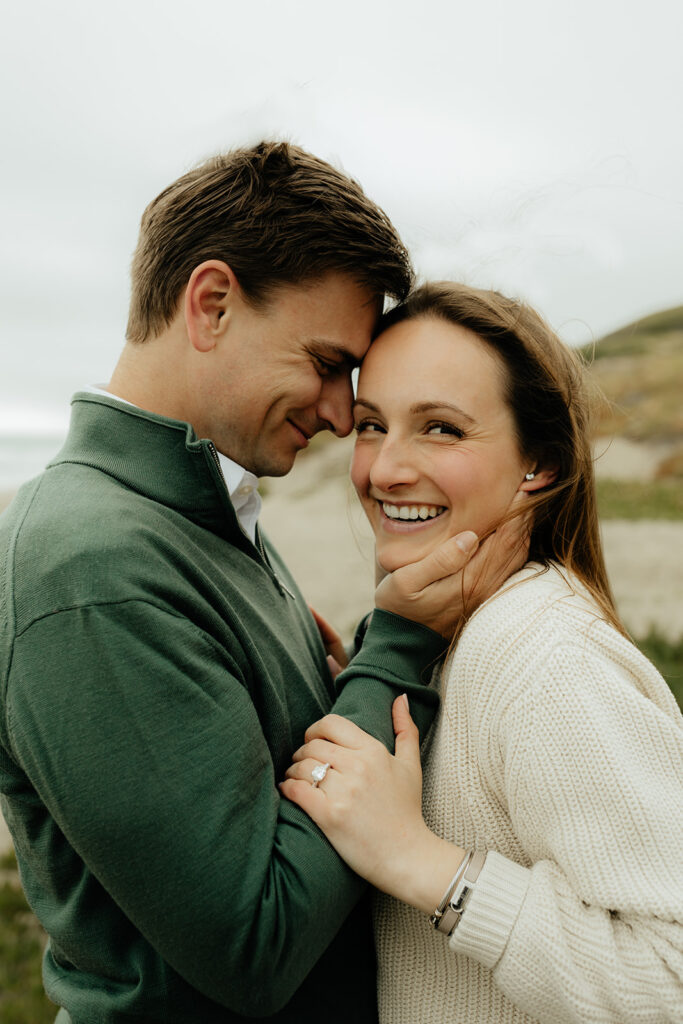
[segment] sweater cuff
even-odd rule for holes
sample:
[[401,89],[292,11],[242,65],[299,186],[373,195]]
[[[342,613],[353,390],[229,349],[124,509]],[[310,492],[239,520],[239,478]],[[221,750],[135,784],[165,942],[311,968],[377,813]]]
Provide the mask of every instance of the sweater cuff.
[[465,954],[492,970],[503,953],[527,892],[531,874],[530,869],[523,867],[494,851],[489,851],[484,865],[458,925],[452,935],[449,944],[453,952]]
[[374,609],[363,637],[362,646],[353,664],[356,669],[362,665],[380,665],[383,677],[397,680],[410,679],[429,684],[432,669],[448,649],[448,641],[428,627],[382,609]]

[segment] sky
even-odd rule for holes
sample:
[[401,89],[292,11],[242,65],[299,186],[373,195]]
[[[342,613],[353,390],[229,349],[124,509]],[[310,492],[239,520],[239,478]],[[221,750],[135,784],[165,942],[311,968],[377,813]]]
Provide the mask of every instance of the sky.
[[408,245],[421,278],[456,278],[518,296],[538,307],[569,344],[584,343],[655,310],[683,303],[683,63],[680,58],[683,6],[674,0],[576,0],[570,5],[538,0],[450,2],[280,0],[276,2],[118,0],[117,4],[35,0],[29,5],[5,5],[0,43],[0,272],[0,446],[26,434],[64,434],[70,395],[84,384],[107,381],[123,343],[128,301],[128,273],[142,209],[171,181],[213,152],[270,137],[290,139],[347,171],[384,207]]

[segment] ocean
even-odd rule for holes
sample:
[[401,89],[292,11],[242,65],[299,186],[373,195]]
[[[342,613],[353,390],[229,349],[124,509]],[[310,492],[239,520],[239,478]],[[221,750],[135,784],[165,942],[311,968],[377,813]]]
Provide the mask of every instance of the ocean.
[[41,472],[62,446],[65,434],[52,434],[46,435],[0,435],[0,494],[12,493],[24,482]]

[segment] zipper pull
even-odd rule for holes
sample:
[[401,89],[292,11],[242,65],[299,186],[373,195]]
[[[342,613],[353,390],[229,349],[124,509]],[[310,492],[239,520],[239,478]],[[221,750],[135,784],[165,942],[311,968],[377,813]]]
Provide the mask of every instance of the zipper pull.
[[273,572],[273,575],[281,591],[285,593],[294,600],[296,600],[295,596],[284,583],[277,574]]

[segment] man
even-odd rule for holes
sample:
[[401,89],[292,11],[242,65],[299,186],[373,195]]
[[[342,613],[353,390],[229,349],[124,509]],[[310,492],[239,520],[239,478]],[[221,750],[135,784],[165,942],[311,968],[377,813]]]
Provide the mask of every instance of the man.
[[63,1022],[231,1022],[257,1017],[283,1022],[375,1020],[374,957],[362,886],[299,808],[279,799],[277,786],[308,725],[332,709],[392,744],[390,703],[404,691],[424,731],[434,711],[434,694],[421,685],[446,645],[448,600],[457,605],[460,580],[439,579],[462,567],[467,557],[452,543],[430,561],[389,578],[360,652],[334,688],[317,628],[284,564],[258,529],[257,476],[287,474],[298,452],[322,428],[343,436],[351,431],[351,370],[364,356],[385,297],[404,298],[412,281],[408,256],[387,218],[350,179],[296,147],[266,143],[209,161],[172,184],[145,211],[132,271],[132,298],[126,345],[107,389],[91,389],[74,397],[71,429],[64,448],[42,476],[26,485],[0,523],[0,789],[29,901],[51,937],[44,961],[44,982]]

